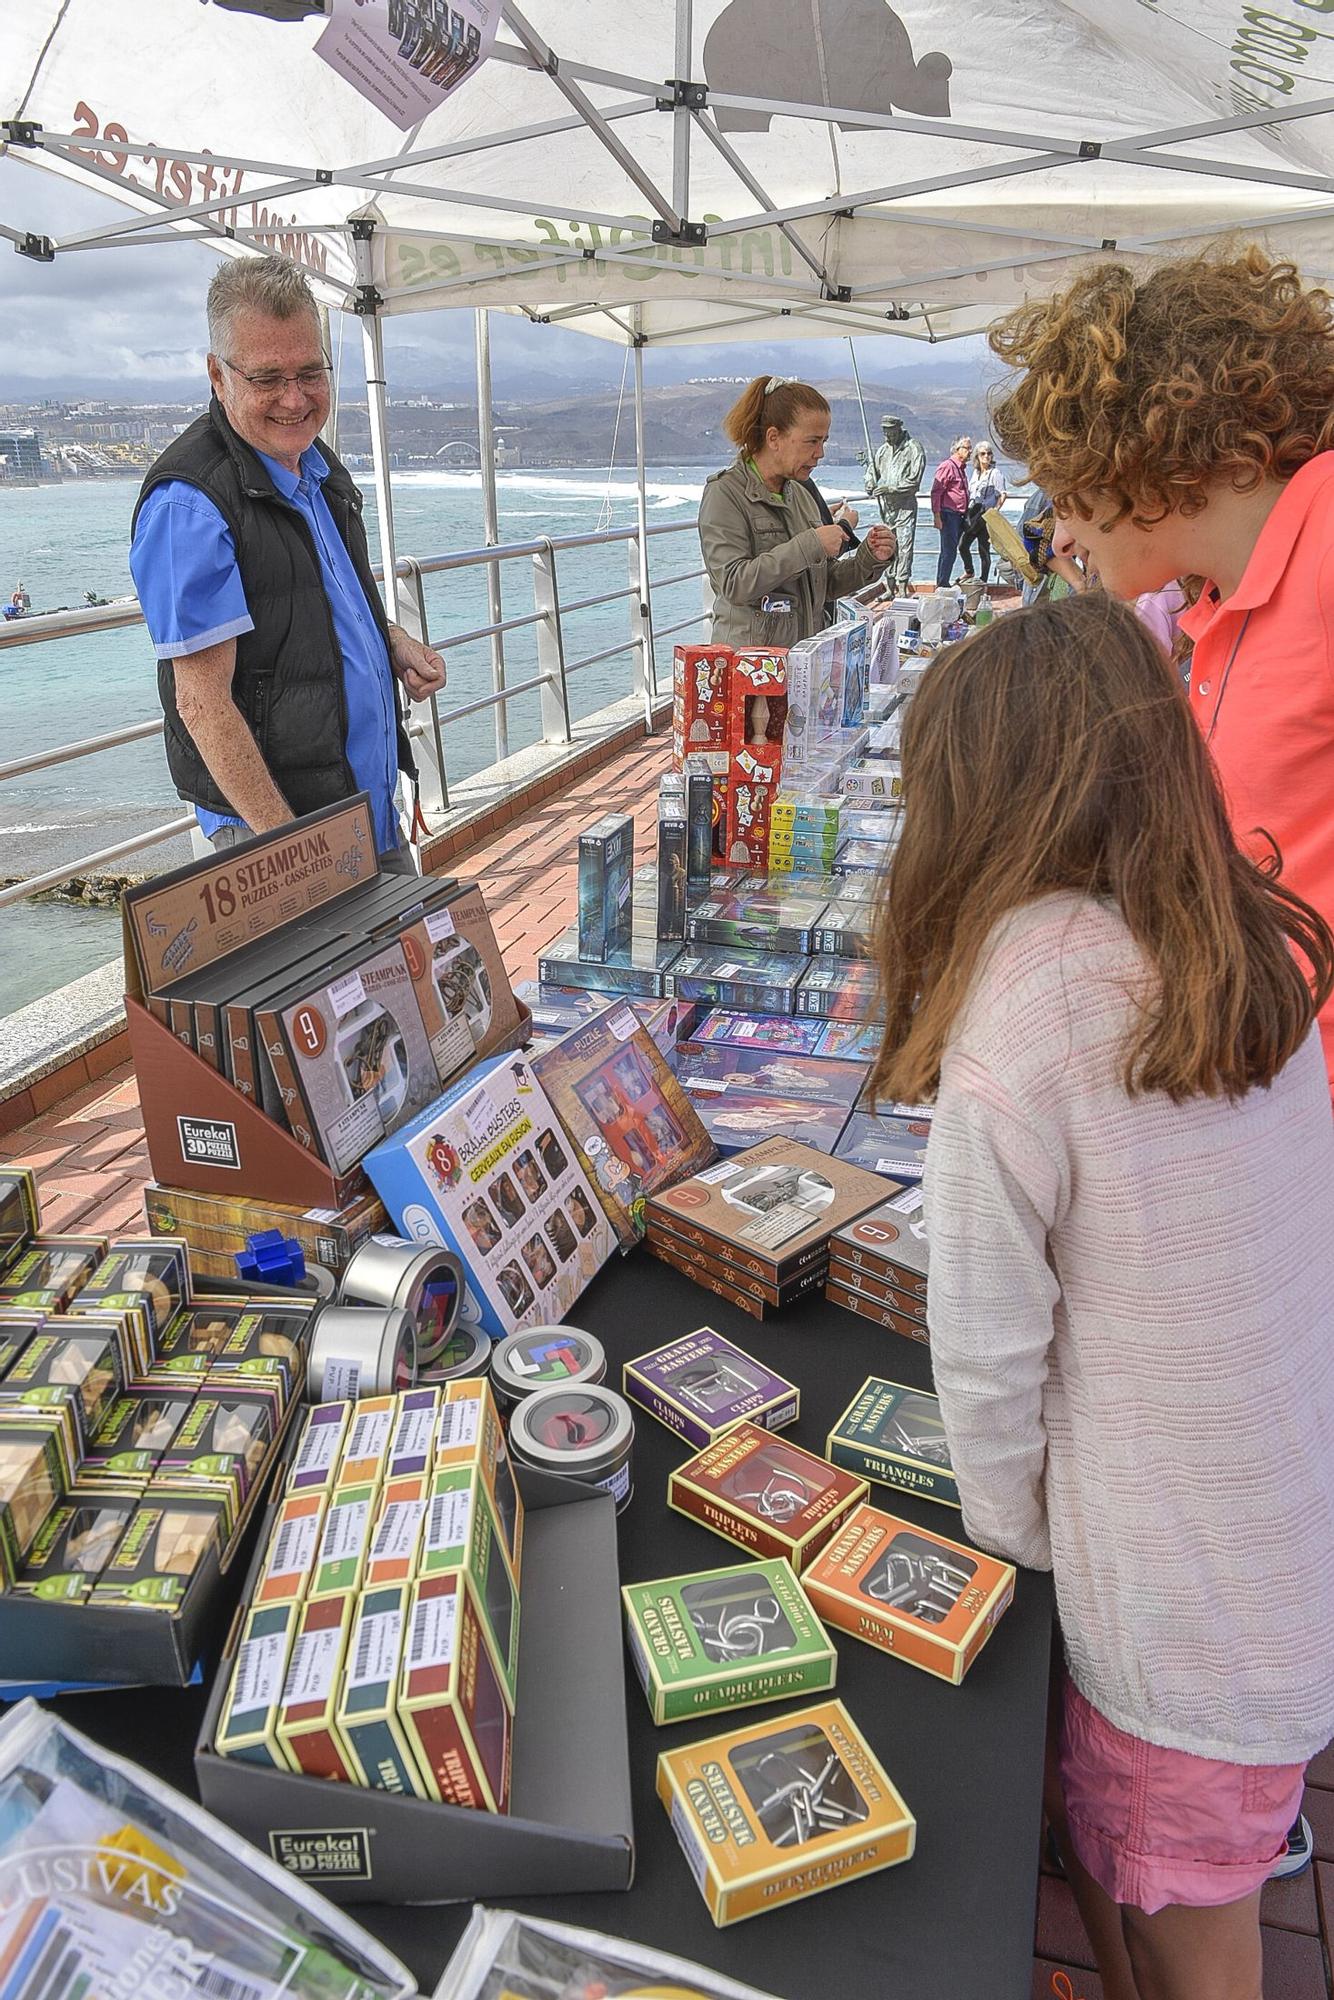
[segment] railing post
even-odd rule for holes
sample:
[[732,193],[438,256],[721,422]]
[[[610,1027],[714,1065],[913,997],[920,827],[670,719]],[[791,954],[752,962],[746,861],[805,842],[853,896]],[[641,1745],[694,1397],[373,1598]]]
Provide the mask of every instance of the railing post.
[[632,563],[631,582],[635,592],[636,670],[635,693],[643,700],[646,731],[651,731],[653,702],[657,694],[647,523],[644,383],[642,306],[634,306],[634,378],[637,542],[631,545]]
[[550,540],[544,540],[542,549],[533,556],[534,610],[540,614],[541,622],[535,627],[539,668],[545,677],[540,696],[543,742],[550,744],[571,742],[563,630],[561,620],[555,550]]
[[646,594],[645,569],[642,546],[637,538],[627,544],[630,586],[633,593],[630,608],[634,653],[632,692],[644,704],[646,727],[651,726],[651,710],[658,693],[657,686],[651,606]]
[[[432,695],[423,717],[423,704],[408,703],[408,730],[417,756],[420,805],[423,813],[442,813],[450,810],[443,735],[436,696]],[[426,644],[430,644],[423,571],[417,558],[399,557],[397,568],[400,573],[399,621],[411,635]]]
[[[482,492],[484,537],[488,546],[498,545],[499,537],[491,363],[488,310],[478,308],[474,315],[476,380],[478,404],[478,434]],[[504,618],[501,564],[492,560],[486,565],[489,621],[497,624]],[[494,633],[490,642],[493,692],[499,693],[505,687],[506,669],[504,634]],[[495,749],[498,762],[509,755],[507,704],[498,703],[494,711]]]

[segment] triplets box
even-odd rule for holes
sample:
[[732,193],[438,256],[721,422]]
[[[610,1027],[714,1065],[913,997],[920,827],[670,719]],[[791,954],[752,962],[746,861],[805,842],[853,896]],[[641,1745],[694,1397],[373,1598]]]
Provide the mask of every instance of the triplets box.
[[867,1482],[754,1425],[743,1421],[669,1475],[668,1505],[760,1556],[787,1558],[799,1570],[823,1547],[843,1519],[867,1496]]

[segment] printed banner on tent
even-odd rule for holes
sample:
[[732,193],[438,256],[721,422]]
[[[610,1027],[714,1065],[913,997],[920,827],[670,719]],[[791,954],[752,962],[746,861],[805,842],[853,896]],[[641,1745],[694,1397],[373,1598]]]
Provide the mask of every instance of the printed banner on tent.
[[331,0],[329,24],[315,46],[315,52],[401,130],[408,130],[422,121],[474,73],[492,50],[499,12],[499,0],[403,0]]

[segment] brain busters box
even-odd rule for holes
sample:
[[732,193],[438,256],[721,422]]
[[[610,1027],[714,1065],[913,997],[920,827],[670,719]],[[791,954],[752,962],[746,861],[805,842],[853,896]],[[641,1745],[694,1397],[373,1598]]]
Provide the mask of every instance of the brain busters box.
[[843,1519],[867,1497],[867,1482],[756,1426],[743,1421],[669,1475],[668,1505],[757,1555],[787,1558],[799,1570],[821,1549]]
[[478,1066],[446,1090],[434,1105],[367,1156],[366,1169],[405,1236],[421,1242],[439,1242],[459,1255],[464,1275],[463,1319],[499,1339],[527,1324],[558,1324],[615,1247],[613,1230],[546,1093],[525,1058],[506,1055]]
[[728,686],[732,653],[726,646],[675,646],[673,668],[672,768],[682,770],[687,756],[701,756],[712,775],[725,780],[728,768]]
[[829,1623],[950,1683],[959,1684],[1014,1597],[1015,1571],[1010,1564],[862,1504],[804,1570],[802,1579],[809,1598]]
[[774,1374],[707,1325],[625,1365],[623,1384],[625,1394],[694,1446],[702,1447],[743,1419],[775,1432],[796,1420],[800,1406],[800,1391],[795,1385]]
[[508,1810],[511,1745],[511,1712],[460,1572],[452,1572],[421,1579],[411,1589],[408,1636],[399,1686],[398,1708],[429,1796],[451,1804],[499,1812]]
[[910,1859],[915,1849],[916,1820],[840,1701],[832,1700],[663,1753],[658,1760],[657,1790],[713,1922],[720,1927]]
[[869,1377],[830,1431],[825,1452],[830,1461],[878,1483],[957,1508],[960,1502],[937,1397],[873,1375]]
[[647,1217],[710,1254],[734,1263],[777,1286],[827,1258],[830,1233],[884,1201],[884,1183],[876,1176],[786,1137],[774,1137],[649,1198]]
[[834,1649],[786,1560],[776,1560],[718,1569],[624,1587],[621,1592],[629,1650],[656,1724],[663,1724],[709,1713],[827,1690],[834,1685],[837,1661]]
[[417,1114],[436,1094],[438,1079],[403,948],[398,941],[366,952],[361,961],[308,984],[305,993],[288,1004],[259,1010],[255,1022],[294,1136],[338,1173],[348,1170],[375,1144]]

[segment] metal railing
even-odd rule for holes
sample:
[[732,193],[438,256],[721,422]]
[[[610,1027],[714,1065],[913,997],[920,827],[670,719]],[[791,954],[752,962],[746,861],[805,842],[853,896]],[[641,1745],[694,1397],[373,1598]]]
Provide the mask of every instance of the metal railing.
[[[655,628],[650,594],[702,579],[702,566],[652,581],[646,553],[642,565],[638,528],[630,526],[561,537],[546,537],[419,558],[398,557],[394,572],[407,589],[400,597],[400,614],[407,630],[446,652],[485,640],[491,641],[492,691],[443,709],[437,695],[413,707],[410,731],[420,756],[422,805],[428,812],[450,810],[447,749],[449,725],[485,711],[494,711],[497,761],[509,755],[509,705],[536,693],[539,704],[539,743],[555,746],[572,741],[569,690],[571,677],[627,653],[633,658],[630,693],[642,702],[646,721],[660,697],[654,643],[703,623],[703,609],[664,628]],[[504,564],[529,565],[533,610],[436,636],[430,632],[426,580],[446,573],[486,568],[489,604],[503,612]],[[138,602],[127,598],[109,605],[39,615],[0,624],[0,650],[77,637],[144,623]],[[196,822],[190,813],[1,889],[0,909],[191,831]],[[0,763],[0,784],[162,734],[161,716]],[[562,603],[558,567],[560,554],[619,544],[628,551],[629,579],[627,585]],[[566,620],[622,601],[630,606],[628,636],[573,659],[567,657]],[[538,671],[513,682],[506,675],[505,635],[534,631]],[[648,538],[695,532],[693,520],[649,526]]]

